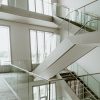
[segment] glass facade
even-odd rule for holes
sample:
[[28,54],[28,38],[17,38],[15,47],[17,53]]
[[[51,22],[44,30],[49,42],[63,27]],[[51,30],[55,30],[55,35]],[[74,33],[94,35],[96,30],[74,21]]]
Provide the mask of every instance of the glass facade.
[[[33,100],[49,100],[49,95],[50,95],[50,100],[56,100],[56,89],[55,89],[55,83],[52,84],[50,84],[50,89],[49,89],[49,85],[41,85],[41,86],[36,86],[36,87],[33,87]],[[51,90],[49,91],[49,90]],[[50,92],[50,93],[49,93]]]
[[29,0],[29,11],[35,12],[47,15],[52,15],[52,7],[51,0]]
[[2,65],[9,64],[11,60],[10,49],[10,40],[9,31],[9,27],[5,26],[0,26],[0,65]]
[[8,5],[8,0],[2,0],[2,4],[4,5]]
[[48,56],[49,56],[49,55],[56,47],[57,35],[53,33],[40,31],[32,30],[30,30],[30,34],[31,46],[32,62],[33,64],[37,64],[43,62],[44,59]]

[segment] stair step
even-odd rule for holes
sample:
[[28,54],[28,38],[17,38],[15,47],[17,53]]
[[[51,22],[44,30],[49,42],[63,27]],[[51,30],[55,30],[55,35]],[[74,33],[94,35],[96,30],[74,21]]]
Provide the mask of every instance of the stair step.
[[[95,93],[91,91],[92,90],[88,88],[90,87],[87,87],[85,83],[73,72],[67,72],[65,73],[60,73],[60,74],[63,79],[64,77],[67,84],[68,84],[73,91],[73,92],[77,93],[75,94],[79,96],[78,97],[82,100],[98,100],[98,98],[95,94]],[[90,98],[90,97],[92,93],[93,97]],[[84,96],[85,99],[83,99]]]

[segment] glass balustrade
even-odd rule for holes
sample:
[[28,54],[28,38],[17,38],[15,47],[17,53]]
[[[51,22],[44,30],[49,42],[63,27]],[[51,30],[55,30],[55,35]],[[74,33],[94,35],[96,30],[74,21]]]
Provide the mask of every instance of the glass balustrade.
[[[23,60],[17,61],[19,60],[15,60],[10,63],[12,64],[6,65],[0,65],[0,91],[1,91],[0,95],[0,99],[3,100],[63,100],[59,98],[57,98],[57,93],[56,95],[57,91],[56,86],[57,86],[56,82],[52,82],[41,77],[37,75],[32,72],[30,72],[26,69],[26,65],[29,69],[29,63],[31,63],[27,60]],[[7,62],[9,61],[4,61]],[[58,86],[57,88],[59,88]],[[6,93],[6,97],[5,95]],[[2,69],[4,70],[1,70]]]
[[[19,60],[15,60],[10,63],[12,64],[6,65],[0,65],[0,80],[1,78],[0,84],[0,90],[2,90],[1,85],[3,88],[8,88],[9,90],[2,91],[2,93],[7,93],[6,98],[6,99],[10,97],[16,100],[69,100],[72,98],[68,91],[69,90],[68,87],[70,87],[77,97],[81,99],[82,100],[84,100],[92,98],[93,100],[97,100],[95,95],[87,88],[90,88],[98,97],[100,94],[100,90],[99,92],[100,86],[100,85],[93,77],[89,76],[82,76],[85,75],[83,74],[88,75],[86,71],[82,70],[78,65],[74,64],[73,65],[73,66],[67,68],[71,71],[65,70],[62,73],[61,71],[59,76],[58,74],[55,78],[48,80],[47,80],[39,76],[34,73],[27,70],[26,68],[29,67],[30,62],[27,60],[23,60],[17,61]],[[75,75],[80,76],[78,79]],[[2,85],[3,84],[7,85],[6,86],[2,86]],[[2,84],[1,82],[5,81]],[[3,98],[6,96],[2,97]],[[79,79],[80,77],[80,81]],[[2,69],[4,70],[1,70]]]
[[75,72],[75,74],[88,86],[100,99],[100,82],[98,81],[90,74],[78,64],[76,63],[73,64],[68,67],[68,70],[72,71],[70,72]]
[[[71,99],[71,97],[68,92],[67,89],[66,85],[69,86],[70,86],[74,92],[77,91],[79,91],[79,92],[80,94],[77,94],[78,97],[83,98],[81,95],[80,97],[82,91],[82,96],[83,94],[82,90],[81,92],[79,90],[81,89],[80,87],[79,89],[80,85],[82,88],[83,89],[85,89],[85,93],[86,93],[93,98],[94,98],[88,90],[86,90],[86,87],[82,87],[82,85],[84,84],[78,84],[78,79],[75,80],[75,83],[77,80],[77,84],[74,84],[74,86],[72,81],[71,84],[72,84],[71,86],[69,84],[70,82],[67,81],[67,78],[63,78],[60,76],[58,76],[53,79],[47,80],[43,78],[42,78],[34,73],[30,72],[27,69],[26,71],[26,66],[29,66],[29,61],[25,60],[21,61],[14,60],[9,66],[0,65],[0,70],[1,68],[3,69],[0,74],[0,79],[1,79],[5,82],[4,83],[2,83],[7,85],[2,88],[7,88],[8,86],[9,90],[9,91],[7,90],[2,93],[9,93],[6,95],[6,100],[8,98],[16,100],[67,100]],[[75,90],[74,88],[78,86],[76,85],[79,85],[79,87]],[[1,80],[0,82],[0,86],[1,86],[2,86]],[[4,98],[5,96],[3,97],[2,95],[2,98]],[[6,68],[8,67],[9,69]],[[96,100],[95,98],[94,100]]]
[[[63,30],[65,26],[65,30],[68,30],[68,33],[72,32],[77,33],[77,31],[81,29],[80,33],[82,33],[82,31],[85,32],[89,32],[98,31],[100,24],[100,20],[99,22],[100,18],[96,15],[95,16],[95,12],[91,14],[88,10],[88,8],[91,9],[91,7],[94,9],[96,9],[100,7],[98,6],[94,7],[95,4],[96,6],[97,2],[93,2],[87,5],[84,5],[83,7],[76,9],[74,9],[72,10],[64,6],[60,6],[57,4],[53,4],[53,11],[54,13],[52,14],[60,18],[61,20],[62,18],[61,22],[59,19],[60,22],[59,25]],[[74,27],[77,26],[79,27],[76,28]],[[75,29],[74,31],[71,30]],[[67,20],[67,25],[66,23]],[[74,24],[75,26],[73,26]],[[93,8],[92,6],[93,5]]]
[[[94,31],[98,30],[98,26],[100,23],[99,24],[98,20],[94,20],[99,18],[98,17],[95,13],[95,12],[91,14],[91,11],[87,10],[90,9],[92,6],[92,8],[96,5],[98,1],[96,2],[90,3],[92,4],[85,5],[82,7],[78,9],[71,10],[71,7],[70,9],[67,7],[58,3],[52,3],[52,1],[50,0],[2,0],[2,4],[1,2],[2,5],[7,5],[9,6],[18,8],[26,10],[33,12],[39,13],[52,16],[56,16],[62,19],[60,22],[60,26],[66,26],[66,30],[68,28],[69,33],[71,29],[71,25],[69,24],[73,24],[79,27],[79,29],[82,28],[87,31]],[[68,23],[68,25],[65,24],[65,19]],[[93,8],[95,9],[99,8],[97,7]],[[85,27],[81,27],[83,26],[85,25]],[[76,33],[78,30],[77,28]]]

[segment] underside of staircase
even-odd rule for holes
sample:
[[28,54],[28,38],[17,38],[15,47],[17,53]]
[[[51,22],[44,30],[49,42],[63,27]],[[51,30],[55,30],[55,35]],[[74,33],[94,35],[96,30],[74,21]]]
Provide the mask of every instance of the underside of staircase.
[[81,100],[99,100],[98,96],[84,83],[74,72],[65,72],[67,73],[63,72],[65,73],[60,73],[60,75],[65,81],[73,91],[79,98]]

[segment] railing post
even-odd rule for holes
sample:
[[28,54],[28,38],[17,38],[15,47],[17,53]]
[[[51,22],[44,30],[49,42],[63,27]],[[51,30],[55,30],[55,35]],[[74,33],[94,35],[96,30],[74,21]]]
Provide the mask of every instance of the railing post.
[[49,82],[49,100],[50,100],[50,80]]

